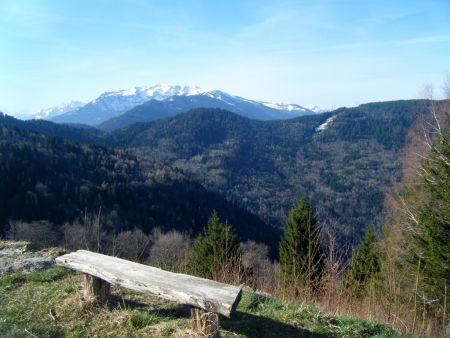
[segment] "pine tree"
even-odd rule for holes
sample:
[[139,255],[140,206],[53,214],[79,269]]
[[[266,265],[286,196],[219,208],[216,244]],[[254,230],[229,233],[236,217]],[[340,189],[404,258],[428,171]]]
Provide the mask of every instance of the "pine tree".
[[323,256],[319,240],[319,233],[316,220],[313,214],[312,208],[308,204],[305,198],[300,198],[290,212],[283,236],[280,243],[280,263],[281,267],[280,276],[280,281],[283,288],[289,288],[294,292],[296,296],[302,287],[306,287],[309,293],[319,279],[323,265]]
[[194,242],[189,266],[192,273],[195,275],[215,280],[219,279],[224,280],[222,274],[235,270],[239,270],[241,262],[242,251],[238,238],[229,225],[220,221],[218,214],[214,211],[209,220],[207,226],[204,231]]
[[422,283],[429,299],[436,299],[443,300],[445,294],[449,294],[448,289],[450,285],[450,142],[450,117],[446,115],[446,128],[438,132],[438,138],[431,148],[431,154],[424,162],[422,166],[422,182],[421,189],[424,194],[417,208],[417,228],[412,237],[414,251],[412,255],[412,267],[419,267],[419,259],[421,269],[420,274]]
[[366,230],[362,239],[351,258],[348,269],[345,276],[345,286],[351,290],[354,295],[361,297],[366,294],[366,287],[372,279],[380,270],[381,265],[379,252],[378,252],[376,239],[373,230],[369,226]]

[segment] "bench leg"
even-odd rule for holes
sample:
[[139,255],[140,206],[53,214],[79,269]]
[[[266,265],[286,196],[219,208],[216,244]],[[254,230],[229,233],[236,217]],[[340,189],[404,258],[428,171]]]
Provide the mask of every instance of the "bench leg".
[[217,313],[208,312],[200,308],[192,307],[191,310],[191,314],[192,328],[194,332],[202,333],[202,336],[210,338],[215,337],[220,337],[219,328],[219,322]]
[[87,299],[96,301],[100,303],[106,303],[110,293],[110,284],[102,279],[87,274],[83,274],[84,294],[85,298]]

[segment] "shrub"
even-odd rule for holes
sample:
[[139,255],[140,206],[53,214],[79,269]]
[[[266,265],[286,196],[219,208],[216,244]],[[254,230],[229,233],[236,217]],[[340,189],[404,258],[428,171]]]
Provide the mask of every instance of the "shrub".
[[246,279],[246,283],[254,289],[267,292],[274,293],[278,283],[276,269],[277,271],[277,266],[269,260],[269,248],[266,244],[257,243],[253,241],[247,241],[241,245],[243,254],[242,257],[242,264],[245,270]]

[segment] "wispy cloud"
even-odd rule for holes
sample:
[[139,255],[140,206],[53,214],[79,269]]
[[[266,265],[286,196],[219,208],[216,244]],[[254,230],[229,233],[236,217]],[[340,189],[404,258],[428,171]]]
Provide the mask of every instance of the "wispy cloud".
[[[101,1],[96,0],[60,1],[38,0],[5,0],[0,3],[0,102],[11,111],[16,110],[37,109],[71,99],[87,100],[104,91],[140,84],[161,83],[188,83],[221,88],[236,94],[252,98],[323,105],[340,105],[374,99],[412,97],[422,83],[434,81],[450,70],[447,59],[450,54],[450,6],[448,2],[411,0],[407,2],[377,1],[336,1],[332,0],[310,1],[277,1],[273,0],[212,2],[203,0],[177,0],[169,2],[134,0]],[[23,92],[29,93],[24,103]]]

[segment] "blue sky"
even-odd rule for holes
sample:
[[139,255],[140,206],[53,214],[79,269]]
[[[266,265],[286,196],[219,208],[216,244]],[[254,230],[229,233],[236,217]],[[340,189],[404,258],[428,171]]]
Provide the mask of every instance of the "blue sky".
[[335,0],[321,1],[266,1],[228,1],[76,0],[0,0],[0,110],[13,114],[34,111],[71,100],[89,101],[105,91],[122,89],[137,85],[168,84],[183,84],[217,88],[247,98],[327,107],[359,104],[372,101],[419,97],[424,84],[440,85],[450,70],[450,0],[356,1]]

